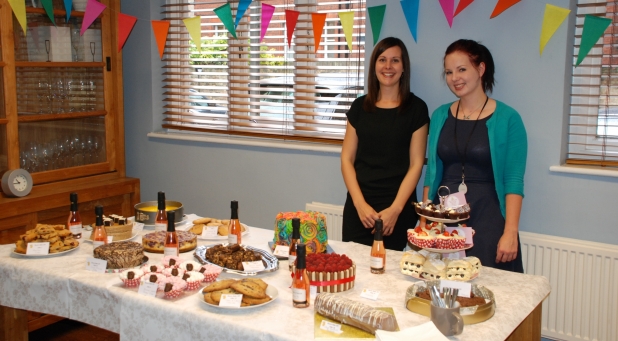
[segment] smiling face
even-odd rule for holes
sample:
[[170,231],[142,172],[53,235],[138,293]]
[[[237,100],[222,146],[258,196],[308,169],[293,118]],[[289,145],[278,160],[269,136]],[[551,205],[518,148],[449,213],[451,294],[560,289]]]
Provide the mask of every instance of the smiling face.
[[402,59],[402,53],[400,47],[395,46],[385,50],[377,59],[375,65],[375,73],[381,87],[391,87],[399,84],[400,79],[404,70]]
[[479,92],[484,93],[482,82],[482,78],[485,68],[484,63],[480,63],[477,67],[472,63],[468,55],[460,51],[456,51],[447,55],[444,60],[444,69],[446,82],[449,88],[457,97],[461,98],[471,94],[475,94]]

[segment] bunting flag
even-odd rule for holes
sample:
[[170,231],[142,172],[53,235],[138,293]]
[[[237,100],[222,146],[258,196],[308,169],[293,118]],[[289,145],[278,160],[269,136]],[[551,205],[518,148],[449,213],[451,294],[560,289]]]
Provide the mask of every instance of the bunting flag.
[[101,13],[105,10],[107,6],[95,0],[88,0],[81,27],[80,33],[83,37],[84,32],[88,29]]
[[471,4],[474,0],[460,0],[453,16],[454,17],[458,15],[460,13]]
[[236,28],[244,15],[244,14],[250,5],[252,1],[253,0],[240,0],[237,10],[236,14],[235,23],[234,27]]
[[224,25],[230,34],[236,39],[237,39],[234,23],[232,16],[230,4],[227,3],[213,10],[220,20]]
[[449,25],[449,27],[452,27],[454,6],[454,0],[439,0],[441,6],[446,19]]
[[73,0],[64,0],[64,4],[66,13],[66,22],[68,23],[69,21],[72,9],[72,4]]
[[346,12],[338,12],[339,16],[349,50],[353,52],[353,30],[354,16],[354,12],[350,11]]
[[368,15],[369,15],[372,33],[373,39],[373,43],[374,47],[379,40],[380,35],[383,22],[386,5],[376,6],[367,8]]
[[118,15],[118,52],[120,52],[132,30],[138,18],[132,16],[120,13]]
[[296,26],[300,12],[298,11],[293,10],[285,10],[286,26],[288,45],[288,47],[291,47],[292,36]]
[[515,4],[521,1],[522,0],[498,0],[498,2],[495,7],[490,17],[490,19],[496,17],[509,8]]
[[578,54],[578,58],[576,64],[577,67],[588,54],[592,48],[596,43],[602,36],[607,28],[613,20],[609,18],[599,17],[592,15],[586,15],[584,21],[581,40]]
[[311,13],[312,18],[312,22],[314,37],[314,49],[315,53],[318,53],[320,43],[323,32],[323,27],[324,27],[327,14],[325,13]]
[[268,4],[262,3],[262,8],[261,26],[260,43],[261,43],[265,35],[273,15],[275,10],[274,6]]
[[45,10],[45,11],[50,19],[50,20],[56,27],[55,19],[53,11],[53,5],[52,0],[41,0],[41,4],[42,4]]
[[25,2],[22,0],[8,0],[9,4],[10,5],[15,16],[23,30],[24,36],[26,36],[27,30],[27,22],[26,15]]
[[160,56],[161,60],[163,57],[168,32],[170,25],[170,21],[167,20],[161,21],[152,20],[151,23],[153,30],[154,35],[156,40]]
[[557,30],[568,16],[571,10],[552,5],[550,4],[546,4],[544,16],[540,38],[540,55],[542,56],[543,51],[546,45]]
[[420,0],[401,0],[400,3],[410,31],[416,43],[417,41],[417,36],[418,16],[419,10]]
[[[196,16],[191,18],[183,19],[183,23],[184,23],[188,31],[191,38],[196,46],[197,50],[201,51],[201,16]],[[234,32],[234,38],[235,36],[235,30]],[[228,5],[229,7],[229,2]]]

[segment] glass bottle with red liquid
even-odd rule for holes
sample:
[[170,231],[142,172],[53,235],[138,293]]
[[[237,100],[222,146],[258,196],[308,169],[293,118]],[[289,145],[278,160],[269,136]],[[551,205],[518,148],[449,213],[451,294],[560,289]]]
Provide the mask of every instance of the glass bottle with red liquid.
[[229,245],[236,244],[242,244],[242,229],[239,221],[238,214],[238,201],[231,201],[231,216],[229,224],[228,241]]
[[102,245],[107,244],[107,234],[104,226],[103,225],[103,207],[98,204],[95,208],[95,227],[93,231],[93,248],[95,248]]
[[371,250],[370,267],[371,273],[377,274],[381,274],[385,272],[386,251],[384,247],[383,238],[383,221],[380,219],[376,219],[374,226],[374,239],[373,244]]
[[308,276],[306,272],[306,245],[301,243],[302,244],[297,244],[296,250],[297,254],[295,270],[293,276],[292,288],[293,300],[293,306],[297,308],[302,308],[309,307],[310,303],[310,284]]
[[168,223],[168,218],[166,210],[165,192],[160,191],[158,192],[157,207],[157,212],[155,220],[155,231],[162,231],[166,230]]
[[170,211],[167,216],[168,220],[167,229],[164,246],[164,256],[179,256],[179,243],[177,234],[175,230],[175,211]]
[[80,239],[82,236],[82,221],[78,209],[78,198],[77,193],[70,193],[70,211],[67,223],[67,225],[72,234],[75,239]]

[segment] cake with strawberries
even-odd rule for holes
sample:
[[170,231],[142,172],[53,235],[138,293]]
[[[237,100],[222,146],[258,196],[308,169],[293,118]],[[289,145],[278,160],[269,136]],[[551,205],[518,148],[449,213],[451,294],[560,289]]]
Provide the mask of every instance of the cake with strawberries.
[[345,255],[341,255],[334,253],[327,254],[321,253],[316,254],[308,254],[306,258],[306,268],[309,279],[312,286],[317,286],[317,293],[326,292],[333,293],[340,292],[352,289],[354,286],[356,267],[353,261]]

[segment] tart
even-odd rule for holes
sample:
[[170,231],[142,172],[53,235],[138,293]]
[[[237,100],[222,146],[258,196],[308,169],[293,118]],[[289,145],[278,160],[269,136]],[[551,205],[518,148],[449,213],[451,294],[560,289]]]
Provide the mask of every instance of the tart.
[[[155,231],[157,232],[148,233],[142,237],[142,242],[144,250],[148,252],[157,253],[164,253],[164,245],[165,241],[166,231]],[[179,250],[181,253],[191,251],[197,247],[197,236],[191,232],[181,231],[176,231],[177,236],[179,241]]]

